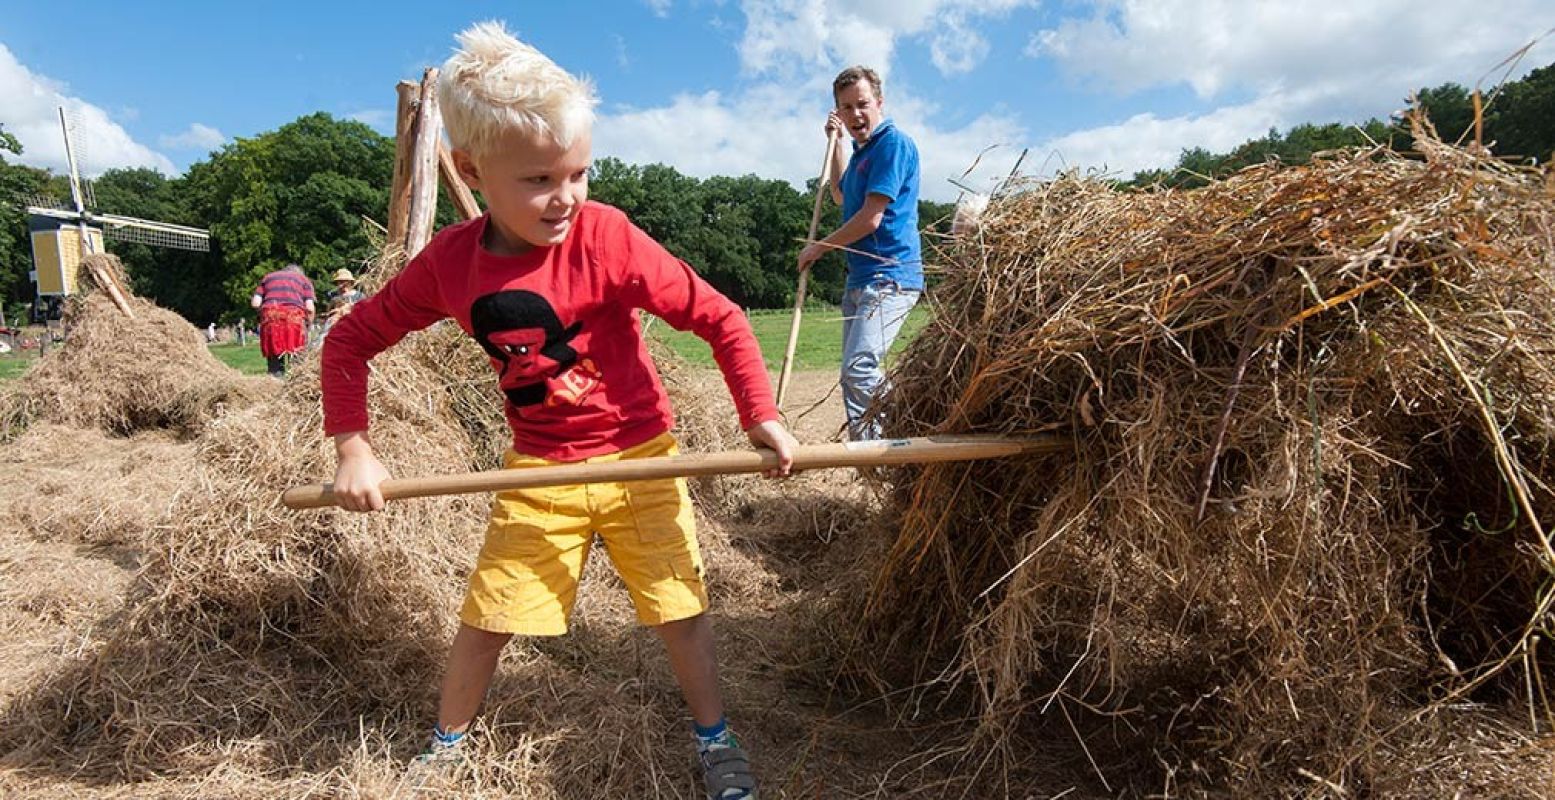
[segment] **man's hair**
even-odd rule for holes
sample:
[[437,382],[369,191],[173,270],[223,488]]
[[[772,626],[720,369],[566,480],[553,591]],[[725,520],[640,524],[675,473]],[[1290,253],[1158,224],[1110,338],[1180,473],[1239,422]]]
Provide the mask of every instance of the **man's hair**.
[[855,65],[845,69],[833,80],[833,95],[835,101],[842,90],[860,81],[866,81],[870,84],[877,99],[883,97],[882,83],[878,74],[873,69],[860,65]]
[[591,82],[569,74],[537,49],[516,39],[499,21],[480,22],[457,35],[460,47],[443,65],[438,81],[439,103],[452,146],[478,156],[491,152],[497,139],[512,130],[535,136],[547,135],[566,148],[591,126],[597,101]]

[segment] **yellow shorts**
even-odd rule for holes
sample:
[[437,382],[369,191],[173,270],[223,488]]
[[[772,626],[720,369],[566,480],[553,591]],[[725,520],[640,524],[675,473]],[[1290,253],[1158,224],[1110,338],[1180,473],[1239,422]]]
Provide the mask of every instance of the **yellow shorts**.
[[[656,480],[522,489],[499,493],[493,502],[490,522],[459,617],[465,624],[489,632],[531,635],[560,635],[566,633],[582,571],[594,534],[598,533],[644,624],[655,625],[696,616],[708,608],[692,508],[684,479]],[[621,452],[585,459],[585,464],[668,455],[678,452],[669,433]],[[509,451],[504,458],[507,469],[557,464]]]

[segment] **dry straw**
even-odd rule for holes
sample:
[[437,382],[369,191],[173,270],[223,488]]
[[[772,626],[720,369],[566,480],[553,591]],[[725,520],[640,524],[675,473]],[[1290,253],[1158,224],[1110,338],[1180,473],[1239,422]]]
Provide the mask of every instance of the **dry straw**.
[[[1555,660],[1535,643],[1551,621],[1555,464],[1555,205],[1537,173],[1443,144],[1421,131],[1418,157],[1379,148],[1321,154],[1308,166],[1259,165],[1195,191],[1129,191],[1080,175],[1008,187],[987,208],[980,231],[950,250],[932,322],[907,353],[884,411],[892,433],[1072,431],[1071,454],[1013,464],[931,466],[899,475],[894,543],[874,574],[856,660],[868,677],[960,689],[980,707],[981,735],[965,766],[974,773],[1022,756],[1018,740],[1036,731],[1070,738],[1102,790],[1169,794],[1237,784],[1249,795],[1433,792],[1474,785],[1459,749],[1433,753],[1429,769],[1409,747],[1439,738],[1454,703],[1500,700],[1518,737],[1555,727],[1546,695]],[[1548,792],[1548,766],[1536,754],[1524,770],[1500,761],[1484,791],[1498,796]],[[878,668],[882,650],[917,665],[905,675]]]
[[[465,574],[480,543],[485,499],[459,496],[396,504],[378,515],[286,512],[276,501],[281,489],[329,475],[335,459],[321,432],[316,356],[305,359],[268,399],[242,408],[209,406],[210,416],[171,415],[181,386],[210,384],[212,397],[248,384],[248,378],[204,366],[209,357],[192,326],[138,298],[134,323],[95,293],[70,309],[70,341],[30,372],[11,417],[20,436],[6,450],[33,476],[60,479],[49,495],[5,496],[32,524],[31,535],[0,547],[0,570],[42,575],[53,569],[30,542],[113,545],[138,562],[124,597],[85,606],[96,572],[123,574],[77,559],[50,593],[25,585],[3,592],[17,615],[0,622],[42,642],[49,628],[36,618],[54,608],[116,608],[113,614],[72,632],[71,650],[5,676],[0,790],[42,794],[281,796],[311,793],[409,797],[402,765],[423,744]],[[601,558],[594,558],[584,583],[575,634],[558,643],[514,644],[488,707],[465,787],[507,797],[680,796],[691,783],[679,702],[657,643],[636,625],[624,592]],[[494,468],[509,436],[486,357],[450,322],[413,336],[375,360],[370,400],[375,447],[391,471],[402,476]],[[765,613],[772,606],[776,582],[712,523],[702,539],[715,601],[733,615]],[[697,402],[670,366],[671,389],[691,415],[681,436],[691,443],[727,440],[717,424],[697,420]],[[73,464],[85,453],[117,447],[156,459],[144,467],[113,458],[96,474]],[[69,408],[41,405],[45,388],[67,379],[85,401]],[[161,326],[129,338],[101,333],[140,323]],[[183,372],[163,380],[156,365]]]
[[[179,316],[131,294],[125,298],[135,317],[126,317],[104,293],[92,291],[90,270],[82,269],[83,294],[73,295],[66,313],[67,344],[55,348],[0,397],[0,436],[9,439],[38,419],[79,428],[96,428],[118,436],[148,429],[163,429],[185,436],[197,435],[203,424],[228,409],[246,407],[274,393],[273,382],[257,377],[245,378],[210,355],[199,332]],[[119,277],[120,284],[128,285],[116,255],[92,255],[87,260]]]

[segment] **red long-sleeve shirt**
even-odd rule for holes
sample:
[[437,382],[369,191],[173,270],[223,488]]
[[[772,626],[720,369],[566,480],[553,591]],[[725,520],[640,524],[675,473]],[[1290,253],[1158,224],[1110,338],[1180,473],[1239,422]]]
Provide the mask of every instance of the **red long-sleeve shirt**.
[[629,448],[671,429],[672,409],[647,351],[636,309],[648,310],[679,330],[691,330],[709,343],[732,394],[743,429],[779,417],[759,347],[743,312],[614,208],[591,201],[581,209],[563,243],[509,256],[494,255],[481,246],[487,216],[446,228],[398,275],[333,326],[324,343],[321,370],[325,431],[330,435],[368,429],[366,396],[369,360],[409,333],[451,317],[485,349],[499,375],[515,451],[557,461],[572,461]]

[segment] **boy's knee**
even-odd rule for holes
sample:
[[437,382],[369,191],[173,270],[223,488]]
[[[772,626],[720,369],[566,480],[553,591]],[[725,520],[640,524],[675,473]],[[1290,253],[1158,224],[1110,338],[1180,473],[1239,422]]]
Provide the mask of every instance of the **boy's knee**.
[[499,651],[512,639],[512,634],[487,631],[461,623],[460,636],[465,639],[468,647],[473,651],[484,654],[488,654],[494,651]]

